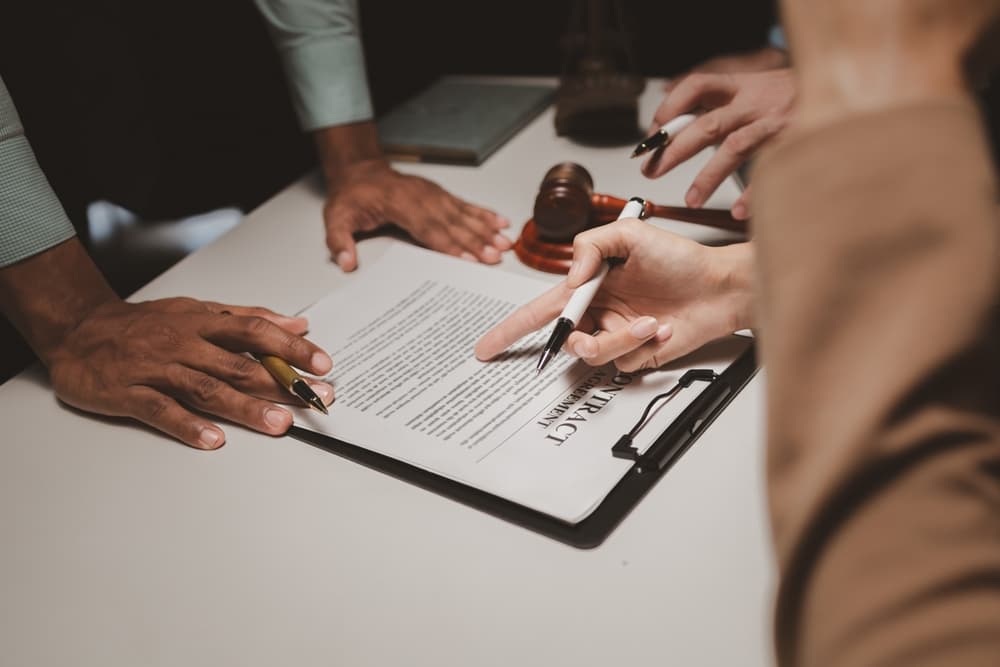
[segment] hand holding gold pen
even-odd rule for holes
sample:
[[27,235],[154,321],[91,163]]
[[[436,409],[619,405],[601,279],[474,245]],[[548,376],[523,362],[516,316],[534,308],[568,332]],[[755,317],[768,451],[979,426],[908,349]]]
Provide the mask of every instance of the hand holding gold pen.
[[[274,355],[258,354],[250,352],[250,356],[257,360],[279,384],[294,396],[298,398],[308,407],[320,412],[325,415],[329,414],[327,407],[324,403],[310,386],[307,381],[284,360]],[[230,315],[231,311],[223,310],[222,314]]]
[[261,355],[253,354],[252,356],[260,362],[276,381],[290,393],[298,398],[309,407],[326,415],[329,414],[327,407],[309,385],[305,378],[300,375],[286,362],[278,357],[271,355]]

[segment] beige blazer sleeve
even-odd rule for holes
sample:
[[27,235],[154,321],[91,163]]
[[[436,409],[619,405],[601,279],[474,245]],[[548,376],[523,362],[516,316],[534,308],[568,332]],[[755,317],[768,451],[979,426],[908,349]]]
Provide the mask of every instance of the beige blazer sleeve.
[[778,663],[814,667],[1000,666],[1000,227],[996,180],[978,113],[970,101],[954,100],[859,116],[824,129],[793,136],[762,157],[755,176],[755,237],[758,244],[762,357],[767,370],[769,502],[780,575],[775,619]]

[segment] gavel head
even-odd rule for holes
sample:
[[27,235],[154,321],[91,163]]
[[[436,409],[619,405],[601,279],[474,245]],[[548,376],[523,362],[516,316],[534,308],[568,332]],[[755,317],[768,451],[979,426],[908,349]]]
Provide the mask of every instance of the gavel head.
[[593,192],[593,180],[588,171],[580,165],[572,162],[565,162],[556,165],[546,172],[534,203],[533,215],[539,236],[546,240],[563,242],[572,240],[574,236],[592,226],[593,212],[592,204]]

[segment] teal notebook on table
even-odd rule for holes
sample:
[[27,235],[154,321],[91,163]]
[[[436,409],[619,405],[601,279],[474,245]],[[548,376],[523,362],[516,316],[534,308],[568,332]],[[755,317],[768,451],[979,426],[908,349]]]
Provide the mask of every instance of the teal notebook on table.
[[441,79],[408,101],[388,113],[378,121],[379,137],[384,150],[391,159],[478,165],[549,105],[555,92],[555,86],[493,83],[479,83],[448,79]]

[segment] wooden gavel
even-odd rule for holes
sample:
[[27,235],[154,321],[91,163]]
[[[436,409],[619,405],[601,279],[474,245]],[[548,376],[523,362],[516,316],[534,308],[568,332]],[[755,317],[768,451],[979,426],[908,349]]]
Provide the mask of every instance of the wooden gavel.
[[[552,273],[565,273],[571,264],[573,253],[572,241],[577,234],[595,226],[615,221],[627,201],[605,194],[594,193],[592,176],[580,164],[565,162],[554,166],[546,173],[534,203],[533,218],[526,223],[514,247],[515,252],[524,264],[533,268]],[[733,218],[728,211],[715,209],[697,209],[675,206],[660,206],[647,201],[642,217],[658,217],[689,222],[732,231],[746,232],[746,224]]]
[[[616,219],[627,200],[593,192],[593,179],[585,168],[576,163],[566,162],[553,166],[545,175],[534,203],[533,216],[539,238],[551,242],[570,242],[579,233],[594,226],[606,223]],[[663,206],[647,201],[643,217],[656,217],[682,221],[733,231],[746,232],[746,223],[732,217],[729,211],[717,209],[696,209],[678,206]]]

